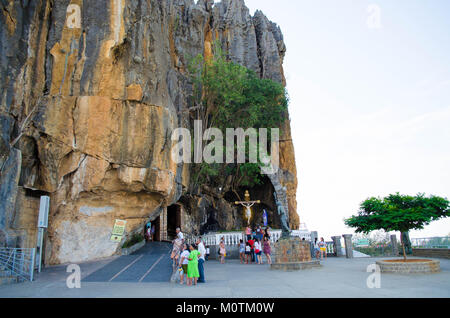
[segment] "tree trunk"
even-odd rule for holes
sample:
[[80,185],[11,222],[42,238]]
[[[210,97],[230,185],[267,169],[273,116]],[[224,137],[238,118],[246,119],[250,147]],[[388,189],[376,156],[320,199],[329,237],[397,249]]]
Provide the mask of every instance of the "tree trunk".
[[405,248],[405,244],[402,240],[402,246],[403,252],[404,260],[406,263],[407,258]]

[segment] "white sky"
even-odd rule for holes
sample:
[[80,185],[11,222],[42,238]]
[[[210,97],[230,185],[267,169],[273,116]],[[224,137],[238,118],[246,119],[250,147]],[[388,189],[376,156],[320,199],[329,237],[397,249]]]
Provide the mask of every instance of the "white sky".
[[[245,0],[252,14],[258,8],[281,27],[287,48],[284,67],[291,101],[290,108],[292,131],[295,147],[299,182],[298,205],[301,222],[305,222],[310,230],[318,230],[320,235],[328,239],[332,236],[354,232],[343,224],[343,219],[357,213],[360,203],[370,196],[382,196],[397,192],[414,195],[420,192],[450,197],[450,21],[450,0],[398,0],[360,1],[342,0]],[[432,224],[422,231],[412,231],[411,237],[445,236],[450,233],[450,218]],[[368,28],[369,4],[377,4],[380,9],[381,29]]]

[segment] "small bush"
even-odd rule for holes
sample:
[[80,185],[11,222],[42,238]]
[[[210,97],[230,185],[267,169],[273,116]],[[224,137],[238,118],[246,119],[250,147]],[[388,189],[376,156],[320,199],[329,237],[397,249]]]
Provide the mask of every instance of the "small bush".
[[143,235],[138,233],[134,233],[131,238],[126,241],[123,245],[122,248],[128,248],[133,246],[141,242],[145,239]]

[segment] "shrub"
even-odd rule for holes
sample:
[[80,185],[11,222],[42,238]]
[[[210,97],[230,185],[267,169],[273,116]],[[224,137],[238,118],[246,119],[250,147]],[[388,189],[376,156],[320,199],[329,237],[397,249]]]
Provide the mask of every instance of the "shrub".
[[131,238],[126,241],[125,242],[122,247],[123,249],[128,248],[133,246],[141,242],[145,239],[143,235],[139,233],[134,233],[131,237]]

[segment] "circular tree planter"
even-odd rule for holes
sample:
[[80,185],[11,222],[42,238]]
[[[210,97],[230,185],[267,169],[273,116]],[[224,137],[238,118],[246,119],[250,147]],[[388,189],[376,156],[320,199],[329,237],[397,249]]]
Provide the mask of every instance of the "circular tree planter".
[[396,259],[392,260],[387,260],[377,261],[376,264],[380,266],[381,273],[388,273],[411,274],[419,274],[436,273],[440,272],[440,260],[414,259],[407,259],[406,261],[403,259]]

